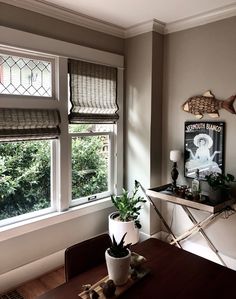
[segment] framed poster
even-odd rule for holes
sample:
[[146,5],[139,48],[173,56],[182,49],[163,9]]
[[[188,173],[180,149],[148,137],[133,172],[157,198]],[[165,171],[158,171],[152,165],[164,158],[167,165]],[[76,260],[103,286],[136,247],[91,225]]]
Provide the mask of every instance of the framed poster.
[[185,141],[184,158],[185,176],[191,178],[195,178],[197,169],[199,169],[199,179],[205,179],[205,175],[210,174],[208,173],[213,172],[224,173],[224,140],[225,122],[185,122]]

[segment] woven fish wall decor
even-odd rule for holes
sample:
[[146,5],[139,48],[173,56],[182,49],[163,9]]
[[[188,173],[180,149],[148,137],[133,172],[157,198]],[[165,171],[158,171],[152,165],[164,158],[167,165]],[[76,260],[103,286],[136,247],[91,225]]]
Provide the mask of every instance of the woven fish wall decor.
[[233,114],[236,114],[236,112],[233,105],[236,97],[236,95],[231,96],[231,97],[226,100],[220,100],[216,99],[214,95],[210,92],[212,91],[208,91],[203,94],[204,95],[199,95],[191,97],[181,106],[183,110],[192,114],[195,115],[196,118],[200,119],[202,118],[204,114],[208,114],[210,117],[214,118],[219,117],[219,113],[218,111],[223,108]]

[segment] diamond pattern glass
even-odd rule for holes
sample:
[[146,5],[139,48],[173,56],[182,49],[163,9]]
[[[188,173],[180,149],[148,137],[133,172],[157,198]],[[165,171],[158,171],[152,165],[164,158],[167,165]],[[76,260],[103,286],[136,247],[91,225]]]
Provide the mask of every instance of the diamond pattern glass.
[[0,94],[5,94],[18,95],[29,96],[52,97],[52,63],[48,61],[38,60],[29,58],[0,54]]

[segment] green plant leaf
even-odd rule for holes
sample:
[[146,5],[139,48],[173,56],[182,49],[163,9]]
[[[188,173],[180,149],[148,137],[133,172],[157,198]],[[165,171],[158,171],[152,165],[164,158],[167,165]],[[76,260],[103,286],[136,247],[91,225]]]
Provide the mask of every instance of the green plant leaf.
[[[124,188],[121,195],[117,196],[112,195],[111,198],[112,202],[116,208],[119,212],[120,216],[120,220],[123,221],[137,220],[138,216],[140,215],[140,211],[142,207],[142,204],[146,202],[143,197],[137,195],[139,184],[136,183],[138,181],[136,181],[134,190],[130,193],[126,190]],[[141,227],[140,223],[136,226],[140,228]]]

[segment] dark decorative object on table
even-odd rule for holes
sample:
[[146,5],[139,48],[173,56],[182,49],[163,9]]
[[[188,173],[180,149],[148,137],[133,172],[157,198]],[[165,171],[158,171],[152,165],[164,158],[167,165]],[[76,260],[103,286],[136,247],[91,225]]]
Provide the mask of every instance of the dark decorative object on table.
[[100,287],[101,287],[106,298],[110,298],[110,297],[114,296],[116,288],[116,285],[115,285],[113,280],[110,279],[106,282],[101,283]]
[[176,188],[176,183],[178,176],[179,173],[177,169],[177,162],[174,162],[172,168],[171,172],[172,182],[173,188]]
[[201,187],[199,177],[199,169],[197,169],[196,172],[195,177],[192,181],[192,195],[194,200],[200,200],[201,198]]
[[177,169],[177,162],[180,160],[181,156],[181,152],[178,150],[171,150],[170,153],[170,159],[173,163],[172,169],[171,171],[172,183],[172,187],[173,191],[176,189],[177,185],[176,183],[178,176],[179,173]]
[[99,294],[93,289],[92,290],[92,285],[90,284],[84,284],[86,285],[82,285],[82,288],[83,292],[86,296],[86,298],[93,299],[97,299],[99,298]]
[[176,187],[174,191],[174,194],[177,196],[181,198],[185,198],[186,194],[188,190],[188,186],[184,185],[179,185],[181,186]]
[[235,179],[234,175],[230,174],[226,174],[226,175],[219,173],[209,173],[211,174],[205,176],[207,182],[210,188],[209,193],[209,200],[213,203],[217,203],[221,201],[223,201],[228,198],[231,189],[231,185],[230,184],[235,181]]

